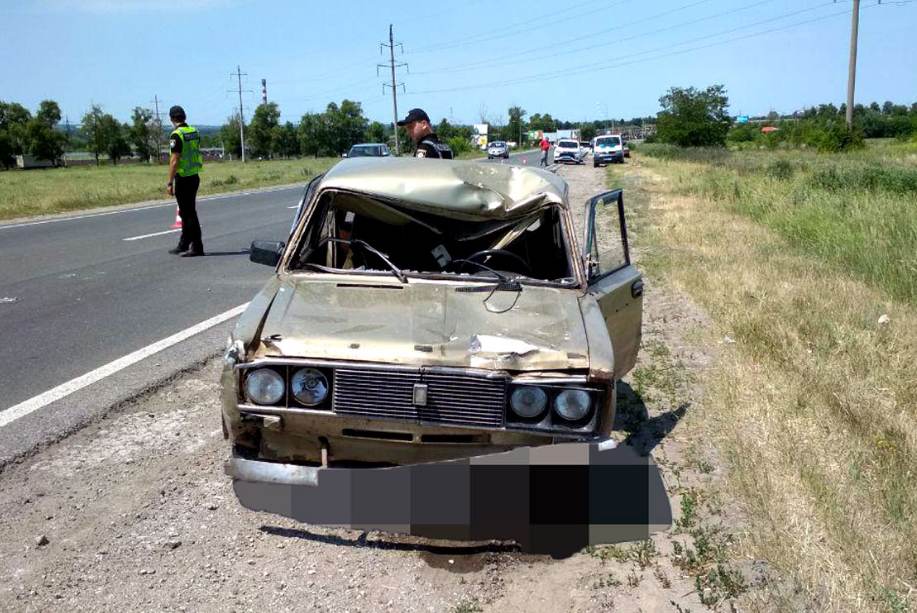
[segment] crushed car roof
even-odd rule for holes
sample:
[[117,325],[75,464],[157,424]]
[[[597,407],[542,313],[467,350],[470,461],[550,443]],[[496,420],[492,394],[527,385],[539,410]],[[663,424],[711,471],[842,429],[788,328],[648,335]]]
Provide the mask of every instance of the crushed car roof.
[[567,184],[559,177],[547,171],[520,166],[482,163],[478,162],[408,158],[359,158],[345,160],[334,166],[321,180],[318,190],[334,189],[357,192],[396,202],[406,208],[459,218],[474,219],[502,219],[523,216],[552,205],[566,206]]

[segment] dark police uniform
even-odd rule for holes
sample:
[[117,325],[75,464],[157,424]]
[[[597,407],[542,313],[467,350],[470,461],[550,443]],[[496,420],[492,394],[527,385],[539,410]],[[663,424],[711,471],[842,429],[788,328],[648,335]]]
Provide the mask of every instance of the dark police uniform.
[[[415,157],[422,158],[445,159],[453,159],[453,153],[450,147],[446,144],[441,142],[437,135],[431,132],[421,138],[417,145]],[[419,108],[415,108],[410,110],[405,118],[397,122],[397,126],[405,127],[418,121],[424,121],[430,124],[430,119],[426,112]]]
[[441,142],[435,133],[427,134],[418,144],[415,157],[425,158],[453,159],[453,153],[450,147],[446,144]]

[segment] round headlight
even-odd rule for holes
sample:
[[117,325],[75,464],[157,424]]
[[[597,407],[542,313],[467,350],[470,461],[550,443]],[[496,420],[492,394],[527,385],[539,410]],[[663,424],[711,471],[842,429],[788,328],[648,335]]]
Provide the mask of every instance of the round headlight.
[[510,400],[510,406],[514,413],[520,417],[527,419],[533,418],[542,413],[547,403],[547,397],[545,392],[540,388],[532,386],[519,386],[512,392]]
[[291,381],[291,387],[294,397],[302,404],[308,406],[314,406],[319,404],[324,401],[328,394],[328,381],[324,374],[320,371],[313,368],[304,368],[295,372]]
[[557,396],[554,403],[555,409],[560,416],[569,421],[578,421],[586,416],[591,406],[591,397],[587,391],[572,389],[560,392]]
[[283,398],[285,390],[285,384],[282,376],[274,370],[267,368],[261,368],[249,372],[244,383],[244,390],[247,397],[251,402],[264,405],[272,405],[277,403]]

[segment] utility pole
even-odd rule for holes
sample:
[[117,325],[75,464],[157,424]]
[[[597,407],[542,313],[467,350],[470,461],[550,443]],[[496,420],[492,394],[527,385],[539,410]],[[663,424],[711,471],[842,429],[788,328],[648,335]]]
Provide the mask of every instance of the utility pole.
[[[247,73],[242,73],[240,68],[237,64],[237,71],[234,73],[230,73],[230,76],[236,76],[237,78],[239,102],[240,137],[241,145],[241,159],[244,164],[245,161],[245,152],[244,129],[244,113],[242,99],[243,89],[242,91],[241,78],[243,76],[247,76]],[[250,92],[252,90],[245,90],[246,92]]]
[[[396,68],[401,67],[407,67],[406,63],[395,64],[394,49],[396,45],[393,35],[393,27],[390,23],[389,34],[389,44],[380,43],[380,54],[383,48],[388,48],[390,52],[390,62],[387,64],[377,64],[377,77],[379,68],[389,66],[391,73],[391,85],[383,84],[383,95],[387,86],[391,87],[393,98],[393,124],[395,140],[395,156],[400,155],[400,146],[398,133],[397,88],[400,84],[403,92],[405,91],[403,83],[396,83]],[[397,43],[401,48],[401,52],[404,53],[402,43]]]
[[846,111],[846,122],[848,131],[852,130],[854,98],[856,71],[856,64],[859,14],[860,4],[860,0],[853,0],[853,6],[851,27],[850,52],[848,75],[847,100]]
[[161,163],[161,156],[162,158],[161,147],[162,126],[159,106],[158,95],[154,95],[154,99],[156,122],[156,141],[157,145],[156,154],[156,162],[157,164]]
[[262,87],[262,104],[266,105],[267,103],[267,96],[266,79],[262,77],[261,81]]

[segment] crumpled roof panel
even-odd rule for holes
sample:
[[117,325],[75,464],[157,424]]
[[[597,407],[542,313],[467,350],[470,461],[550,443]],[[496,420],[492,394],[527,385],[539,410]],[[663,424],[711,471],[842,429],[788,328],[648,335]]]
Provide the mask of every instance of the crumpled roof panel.
[[567,185],[563,179],[548,171],[520,166],[463,161],[410,158],[354,158],[341,161],[325,174],[318,190],[333,189],[358,192],[397,202],[406,208],[462,219],[506,219],[523,216],[555,204],[566,207]]

